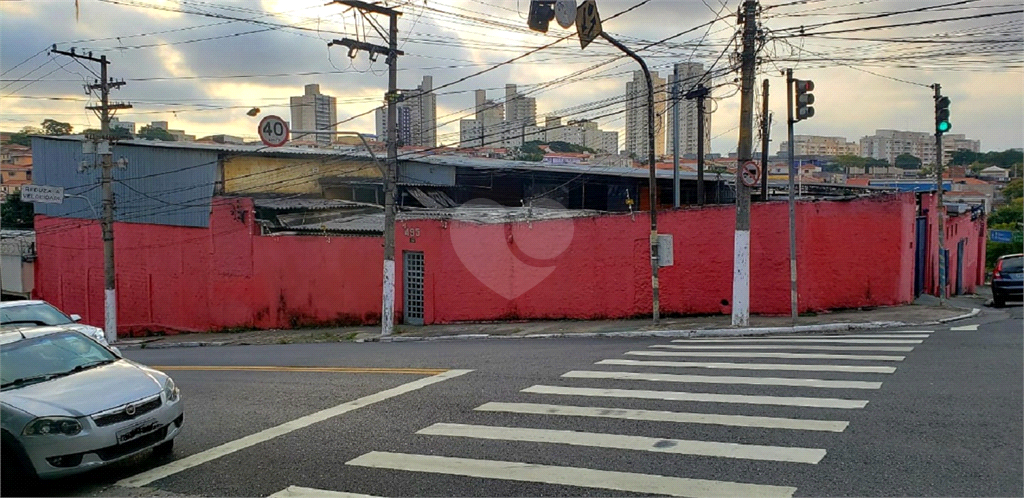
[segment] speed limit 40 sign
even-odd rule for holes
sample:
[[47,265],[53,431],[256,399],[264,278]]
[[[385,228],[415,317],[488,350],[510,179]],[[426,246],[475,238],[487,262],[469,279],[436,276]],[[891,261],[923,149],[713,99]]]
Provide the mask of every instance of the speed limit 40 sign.
[[270,147],[279,147],[284,145],[289,139],[289,129],[287,124],[283,119],[278,116],[271,115],[263,118],[260,122],[258,128],[258,132],[261,139],[264,144]]

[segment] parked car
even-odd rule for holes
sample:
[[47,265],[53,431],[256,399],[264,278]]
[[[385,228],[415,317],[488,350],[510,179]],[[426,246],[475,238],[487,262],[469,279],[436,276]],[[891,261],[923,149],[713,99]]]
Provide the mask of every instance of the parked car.
[[0,329],[0,420],[2,427],[2,483],[15,485],[20,482],[63,477],[107,465],[151,449],[157,454],[167,455],[172,452],[174,439],[182,429],[184,405],[178,388],[169,375],[123,358],[116,348],[104,346],[77,332],[60,327]]
[[1008,299],[1020,300],[1024,299],[1024,254],[1003,255],[997,260],[992,274],[991,287],[993,294],[993,304],[998,307],[1004,306]]
[[80,332],[92,338],[101,344],[108,345],[103,329],[79,323],[81,316],[75,314],[67,315],[46,301],[36,300],[22,300],[20,301],[6,301],[0,302],[0,327],[5,328],[16,326],[59,326],[66,329]]

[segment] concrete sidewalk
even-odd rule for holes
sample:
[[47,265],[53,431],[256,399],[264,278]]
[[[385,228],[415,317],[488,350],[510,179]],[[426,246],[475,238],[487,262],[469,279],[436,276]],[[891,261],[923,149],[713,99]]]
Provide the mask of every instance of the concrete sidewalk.
[[750,316],[748,328],[732,327],[730,315],[665,318],[656,326],[649,319],[574,321],[568,320],[476,323],[418,326],[399,325],[392,336],[381,339],[379,326],[277,330],[260,330],[226,333],[197,333],[121,339],[114,344],[122,349],[339,342],[392,342],[436,340],[493,339],[572,337],[632,337],[653,336],[676,337],[754,335],[800,332],[831,332],[905,326],[928,326],[975,316],[991,297],[985,286],[976,294],[952,297],[942,306],[934,296],[921,296],[911,305],[835,311],[800,316],[795,326],[790,316]]

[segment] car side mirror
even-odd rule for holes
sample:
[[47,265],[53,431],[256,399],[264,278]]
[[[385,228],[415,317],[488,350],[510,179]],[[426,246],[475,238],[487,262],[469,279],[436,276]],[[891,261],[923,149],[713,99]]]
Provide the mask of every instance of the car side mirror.
[[82,318],[80,315],[76,314],[71,314],[70,317],[73,322],[79,322]]

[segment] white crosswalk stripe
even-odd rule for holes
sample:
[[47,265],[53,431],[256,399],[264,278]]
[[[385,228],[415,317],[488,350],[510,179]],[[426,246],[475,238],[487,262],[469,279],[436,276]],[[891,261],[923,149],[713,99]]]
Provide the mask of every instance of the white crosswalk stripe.
[[695,368],[706,369],[794,371],[834,372],[891,374],[897,371],[895,367],[853,365],[815,365],[793,364],[757,363],[700,362],[659,361],[655,360],[648,361],[642,360],[607,359],[594,363],[598,365],[617,365],[624,366],[657,367]]
[[738,395],[710,393],[646,390],[564,387],[557,386],[535,385],[520,391],[525,393],[622,398],[653,399],[659,400],[762,405],[793,406],[800,407],[847,409],[859,409],[867,405],[868,400],[829,398]]
[[653,356],[700,357],[759,358],[802,359],[860,360],[871,361],[903,361],[905,356],[879,355],[860,355],[801,353],[753,352],[736,352],[670,351],[628,351],[626,355]]
[[486,411],[526,414],[586,417],[697,424],[815,431],[842,432],[848,427],[849,421],[801,419],[755,416],[645,410],[544,404],[534,403],[511,403],[489,402],[474,409],[478,411]]
[[667,345],[651,345],[650,348],[676,349],[683,350],[733,350],[746,349],[805,350],[828,351],[843,351],[847,352],[854,351],[903,352],[913,352],[914,346],[855,346],[788,344],[783,345],[759,343],[761,344],[745,344],[711,345],[690,344],[684,345],[675,344]]
[[676,339],[671,342],[729,342],[752,341],[783,341],[793,339],[924,339],[928,338],[931,334],[859,334],[837,335],[795,335],[773,336],[738,336],[723,338],[718,338],[702,337],[683,339]]
[[886,339],[850,338],[810,338],[785,337],[772,339],[758,338],[726,339],[692,339],[679,342],[698,343],[726,343],[749,342],[816,343],[870,344],[888,345],[903,344],[920,344],[924,341],[920,339]]
[[346,462],[347,465],[496,479],[575,486],[629,492],[688,497],[715,497],[728,498],[741,496],[790,497],[797,491],[795,487],[748,484],[723,481],[706,480],[560,466],[543,465],[511,461],[497,461],[427,455],[416,455],[373,451]]
[[660,382],[749,385],[806,387],[813,388],[851,389],[880,389],[882,382],[851,381],[796,378],[762,377],[689,375],[609,371],[570,371],[561,376],[565,378],[605,379],[624,380],[640,380]]
[[418,434],[497,440],[532,442],[594,447],[727,458],[817,464],[827,454],[825,449],[757,445],[689,440],[560,430],[442,423],[437,423],[420,430]]

